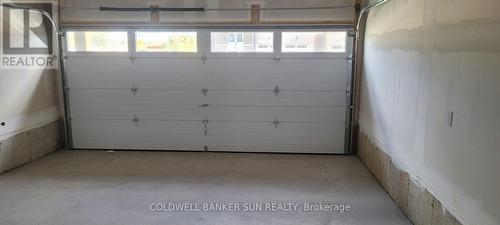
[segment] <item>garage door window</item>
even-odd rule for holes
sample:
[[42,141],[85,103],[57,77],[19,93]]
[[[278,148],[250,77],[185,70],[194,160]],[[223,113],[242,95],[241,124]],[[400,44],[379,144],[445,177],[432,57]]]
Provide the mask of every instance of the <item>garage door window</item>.
[[303,52],[305,53],[312,52],[342,53],[346,52],[346,32],[282,32],[282,52]]
[[193,53],[197,52],[197,32],[136,32],[136,51],[139,52],[193,52]]
[[128,43],[127,32],[120,32],[98,31],[71,31],[67,33],[67,48],[69,52],[128,52]]
[[228,52],[273,52],[273,32],[211,32],[211,52],[219,53]]

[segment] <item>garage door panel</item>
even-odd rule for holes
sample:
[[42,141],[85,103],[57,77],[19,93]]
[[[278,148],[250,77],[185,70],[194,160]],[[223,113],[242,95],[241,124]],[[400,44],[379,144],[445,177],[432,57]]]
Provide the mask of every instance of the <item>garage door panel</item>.
[[285,90],[313,90],[336,91],[346,91],[348,86],[348,78],[343,74],[336,77],[334,75],[326,77],[316,77],[312,76],[308,77],[303,75],[287,74],[289,75],[282,75],[276,78],[276,84],[280,89]]
[[327,75],[321,75],[294,73],[280,74],[276,76],[276,80],[275,84],[279,86],[280,89],[285,90],[297,90],[336,91],[344,91],[347,89],[349,80],[345,72],[337,74],[331,73]]
[[65,61],[65,70],[69,77],[73,77],[74,74],[79,73],[89,73],[88,76],[92,76],[94,74],[112,74],[119,71],[132,71],[134,66],[131,62],[129,58],[123,57],[68,57]]
[[208,58],[204,67],[206,73],[210,75],[211,74],[220,74],[224,73],[231,74],[243,73],[252,74],[264,74],[262,73],[272,74],[277,69],[277,65],[273,58],[252,58],[235,57],[231,58]]
[[133,64],[128,58],[100,58],[96,59],[86,58],[73,58],[68,60],[66,72],[70,86],[70,88],[128,88],[135,87],[147,89],[200,89],[203,85],[202,64],[200,59],[166,59],[162,58],[138,59]]
[[203,95],[201,91],[195,90],[139,90],[134,94],[132,90],[124,89],[70,89],[70,98],[73,105],[88,103],[112,103],[116,104],[116,103],[148,107],[151,105],[158,105],[158,104],[167,106],[178,105],[199,105],[203,103]]
[[205,68],[207,86],[212,89],[231,89],[254,90],[260,90],[264,87],[273,87],[278,84],[281,89],[288,90],[346,90],[348,82],[346,59],[282,59],[277,63],[272,59],[258,59],[237,58],[233,59],[210,59]]
[[[344,153],[346,129],[347,101],[346,89],[350,83],[348,53],[208,53],[206,58],[202,57],[206,45],[202,44],[202,49],[196,53],[135,52],[119,53],[69,53],[64,65],[69,88],[68,97],[69,101],[73,146],[80,149],[88,148],[93,149],[180,150],[204,151],[205,145],[210,151],[325,153]],[[197,35],[198,43],[210,43],[206,38],[211,35]],[[132,60],[129,55],[136,56]],[[278,46],[282,43],[273,43]]]
[[73,79],[71,83],[70,88],[78,88],[80,89],[85,88],[104,89],[102,88],[117,89],[123,88],[128,89],[135,88],[146,89],[169,90],[175,89],[184,90],[200,90],[204,87],[203,82],[200,82],[201,78],[196,79],[194,77],[190,80],[185,79],[180,81],[165,81],[161,82],[148,80],[149,79],[144,77],[142,78],[133,78],[129,79],[125,78],[120,78],[120,80],[116,81],[112,79],[106,80],[102,80],[98,82],[93,81],[89,80],[77,80]]
[[209,122],[208,134],[211,139],[207,139],[210,149],[216,151],[248,151],[271,152],[302,152],[306,151],[310,153],[344,153],[343,145],[344,141],[344,123],[306,123],[280,122],[279,126],[275,128],[272,122],[216,122]]
[[209,58],[204,68],[204,72],[206,75],[206,84],[209,89],[230,89],[253,90],[262,90],[263,87],[269,86],[269,88],[274,88],[275,83],[276,65],[273,59],[260,59],[238,58]]
[[221,73],[215,74],[209,74],[205,77],[206,81],[206,87],[210,89],[222,89],[245,90],[253,90],[274,89],[276,82],[276,78],[272,74],[266,73],[257,73],[253,74],[239,73],[229,73],[225,74]]
[[201,105],[203,101],[201,91],[181,90],[164,90],[160,91],[156,90],[139,90],[135,95],[131,90],[121,89],[72,89],[69,96],[71,103],[70,109],[72,113],[72,117],[76,119],[121,119],[130,120],[137,116],[142,119],[162,120],[169,121],[196,120],[201,121],[203,117],[202,109]]
[[75,148],[88,149],[124,149],[171,150],[188,150],[199,151],[203,150],[203,138],[205,138],[202,128],[202,123],[198,122],[191,122],[179,121],[175,122],[167,121],[140,121],[136,126],[132,121],[122,120],[72,120],[73,142]]
[[321,77],[323,78],[333,76],[338,76],[347,77],[345,72],[349,69],[345,59],[340,60],[338,59],[281,59],[279,63],[276,71],[281,75],[288,75],[292,74],[301,76],[302,77]]
[[137,115],[140,119],[151,120],[180,121],[202,121],[204,116],[201,108],[194,105],[159,105],[153,104],[146,107],[144,105],[112,103],[83,103],[77,105],[73,104],[71,108],[72,114],[72,118],[77,119],[113,119],[130,120]]
[[277,117],[280,121],[297,122],[336,122],[341,123],[345,121],[345,107],[278,107],[274,106],[268,107],[264,107],[246,106],[242,107],[220,106],[210,106],[202,111],[206,115],[209,120],[222,121],[272,121]]
[[275,79],[280,88],[284,90],[334,90],[345,91],[348,85],[347,64],[345,59],[281,59],[277,71]]
[[242,91],[220,90],[209,90],[209,91],[203,100],[210,105],[237,106],[311,106],[309,107],[318,106],[345,106],[346,100],[345,92],[323,91],[316,92],[312,91],[280,91],[277,97],[272,90],[268,91]]

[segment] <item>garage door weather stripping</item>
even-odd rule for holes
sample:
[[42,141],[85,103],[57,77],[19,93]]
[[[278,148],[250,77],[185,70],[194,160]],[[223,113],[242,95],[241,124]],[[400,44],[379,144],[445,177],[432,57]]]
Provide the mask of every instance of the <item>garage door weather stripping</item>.
[[2,4],[0,8],[0,17],[2,28],[0,57],[1,55],[1,64],[0,69],[56,69],[58,60],[54,46],[56,46],[57,40],[55,25],[51,19],[53,16],[57,6],[54,2],[39,2],[35,3],[16,3]]

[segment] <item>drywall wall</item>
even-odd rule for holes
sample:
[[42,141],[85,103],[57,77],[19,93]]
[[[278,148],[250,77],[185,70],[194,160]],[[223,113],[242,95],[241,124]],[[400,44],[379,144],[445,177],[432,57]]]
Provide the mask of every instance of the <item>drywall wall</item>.
[[[0,67],[0,141],[22,131],[31,129],[60,119],[61,113],[59,102],[59,98],[58,73],[57,69],[42,69],[28,66],[22,67],[6,67],[4,64],[5,51],[4,38],[5,33],[9,34],[14,32],[7,33],[9,29],[20,29],[27,25],[32,26],[34,16],[30,15],[30,22],[28,23],[14,17],[9,19],[9,23],[5,22],[3,16],[4,8],[0,7],[1,14],[0,33],[0,53],[2,57],[2,64]],[[42,36],[43,34],[34,35],[30,30],[29,40],[30,46],[23,46],[26,50],[26,56],[31,56],[33,47],[31,43],[36,41],[37,35]],[[54,17],[57,18],[57,1],[52,1],[54,6],[52,12]],[[54,49],[52,53],[57,54],[56,42],[53,40]],[[22,58],[23,54],[15,56]],[[32,3],[36,1],[23,1]],[[49,2],[47,1],[38,1],[39,2]],[[18,36],[17,39],[23,39]],[[13,56],[10,53],[8,57]],[[23,3],[22,0],[17,2]]]
[[[442,204],[464,224],[474,224],[489,225],[500,224],[500,162],[500,123],[497,117],[500,113],[500,16],[500,2],[495,0],[391,0],[386,4],[372,11],[367,19],[359,112],[359,129],[385,151],[398,166],[407,171],[435,196]],[[453,112],[452,126],[450,126],[450,112]]]
[[[259,4],[263,8],[315,8],[317,9],[294,10],[263,10],[261,13],[261,20],[277,22],[290,21],[352,21],[354,13],[354,0],[275,0],[271,1],[259,0],[213,0],[209,1],[189,0],[172,0],[168,1],[148,0],[129,0],[113,1],[91,0],[61,0],[61,19],[64,24],[81,23],[124,23],[148,23],[152,20],[149,12],[112,12],[100,11],[98,7],[149,7],[154,4],[163,7],[202,7],[208,10],[204,12],[160,12],[160,22],[167,23],[202,23],[200,22],[244,23],[250,21],[250,6],[253,4]],[[318,7],[341,7],[339,8],[320,8]],[[209,10],[211,9],[227,9],[225,10]]]
[[[26,59],[34,57],[49,57],[53,54],[57,54],[58,50],[54,47],[51,53],[49,45],[52,41],[52,46],[57,46],[55,39],[51,41],[50,34],[51,26],[44,23],[41,15],[19,9],[13,10],[0,7],[0,16],[1,20],[0,31],[0,53],[1,57],[0,74],[0,173],[10,170],[55,151],[62,146],[61,123],[61,108],[59,102],[60,91],[57,66],[49,69],[30,63]],[[43,4],[48,8],[52,8],[52,15],[57,18],[57,2],[53,0],[52,5]],[[14,58],[17,63],[12,63],[7,59]],[[22,5],[24,7],[30,7],[34,5]],[[19,3],[28,3],[27,0]],[[45,36],[46,41],[41,43]],[[43,6],[36,3],[37,7]],[[18,43],[12,46],[12,42]],[[20,59],[24,63],[18,63]],[[35,3],[30,0],[29,4]]]

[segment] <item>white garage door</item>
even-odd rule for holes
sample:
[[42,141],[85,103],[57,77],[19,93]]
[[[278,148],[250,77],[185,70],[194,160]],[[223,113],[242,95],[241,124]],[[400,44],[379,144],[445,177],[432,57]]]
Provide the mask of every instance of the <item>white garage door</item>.
[[204,30],[182,31],[67,31],[65,70],[67,81],[73,148],[80,149],[190,150],[195,151],[287,152],[300,153],[346,153],[346,120],[349,116],[347,91],[350,84],[350,64],[347,59],[350,51],[346,32],[330,31],[283,31],[279,30],[253,31]]

